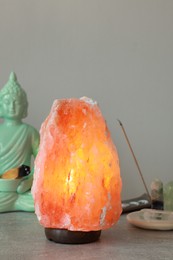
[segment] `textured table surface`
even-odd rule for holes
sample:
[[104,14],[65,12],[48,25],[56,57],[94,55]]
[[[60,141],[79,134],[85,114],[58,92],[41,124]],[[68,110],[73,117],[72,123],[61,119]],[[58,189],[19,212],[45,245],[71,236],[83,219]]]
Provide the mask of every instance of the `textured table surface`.
[[140,229],[132,226],[126,221],[126,215],[122,215],[118,223],[112,228],[102,232],[100,240],[94,243],[79,245],[73,245],[57,244],[46,239],[44,233],[44,229],[38,222],[34,213],[17,212],[15,213],[0,213],[0,260],[8,260],[43,259],[50,260],[54,259],[67,260],[65,259],[74,260],[85,259],[90,260],[103,259],[107,260],[112,259],[118,260],[139,259],[155,259],[160,260],[173,259],[173,231],[152,231]]

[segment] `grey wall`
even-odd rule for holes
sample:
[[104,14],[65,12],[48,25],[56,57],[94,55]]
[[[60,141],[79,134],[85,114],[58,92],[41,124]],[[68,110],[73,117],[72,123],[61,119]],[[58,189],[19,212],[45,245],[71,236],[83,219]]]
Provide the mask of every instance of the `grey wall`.
[[119,118],[123,123],[149,188],[152,179],[157,177],[166,182],[173,179],[173,119],[172,115],[173,103],[173,0],[167,0],[52,0],[0,0],[0,88],[5,84],[11,71],[15,71],[21,84],[28,94],[29,104],[29,115],[26,121],[39,129],[42,122],[49,112],[54,99],[59,98],[80,97],[85,95],[97,100],[104,115],[119,153],[123,183],[123,190],[122,197],[127,198],[139,195],[145,191],[119,125],[115,119]]

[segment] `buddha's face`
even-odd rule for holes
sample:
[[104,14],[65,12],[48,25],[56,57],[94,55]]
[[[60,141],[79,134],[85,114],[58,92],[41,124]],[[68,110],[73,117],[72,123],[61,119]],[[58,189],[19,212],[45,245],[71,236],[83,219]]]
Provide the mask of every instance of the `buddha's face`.
[[2,98],[1,110],[1,114],[3,118],[12,119],[22,119],[23,117],[24,112],[25,108],[25,105],[21,97],[19,96],[14,96],[7,94]]

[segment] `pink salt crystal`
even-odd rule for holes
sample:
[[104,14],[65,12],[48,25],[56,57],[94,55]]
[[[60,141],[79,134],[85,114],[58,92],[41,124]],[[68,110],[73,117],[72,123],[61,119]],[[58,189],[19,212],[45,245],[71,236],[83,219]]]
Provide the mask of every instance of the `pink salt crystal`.
[[82,98],[80,99],[73,99],[55,100],[52,107],[49,115],[42,125],[40,132],[41,136],[40,148],[35,163],[35,170],[32,191],[35,203],[35,211],[41,225],[45,227],[81,231],[86,231],[106,229],[110,227],[119,220],[121,212],[121,200],[120,196],[121,190],[121,181],[118,155],[115,147],[112,141],[104,119],[99,108],[95,102],[88,98]]

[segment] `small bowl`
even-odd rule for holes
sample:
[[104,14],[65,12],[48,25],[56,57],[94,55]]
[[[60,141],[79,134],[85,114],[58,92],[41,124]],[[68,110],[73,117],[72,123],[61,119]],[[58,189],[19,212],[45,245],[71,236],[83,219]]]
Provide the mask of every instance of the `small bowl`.
[[128,222],[137,227],[145,229],[160,230],[173,230],[173,213],[172,211],[168,211],[149,209],[142,209],[142,210],[134,212],[128,214],[127,217]]

